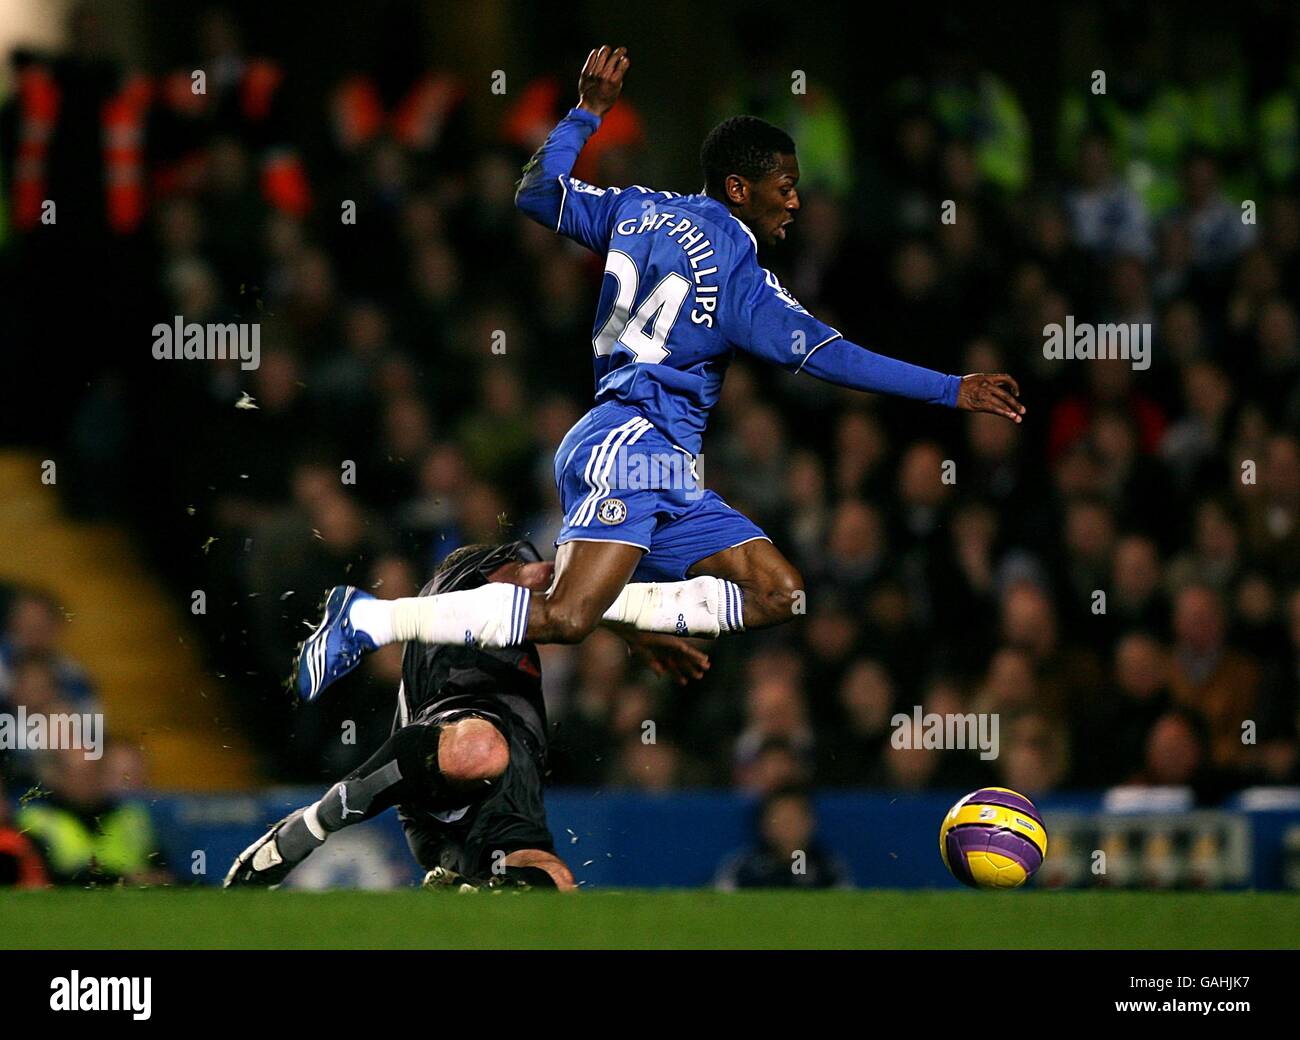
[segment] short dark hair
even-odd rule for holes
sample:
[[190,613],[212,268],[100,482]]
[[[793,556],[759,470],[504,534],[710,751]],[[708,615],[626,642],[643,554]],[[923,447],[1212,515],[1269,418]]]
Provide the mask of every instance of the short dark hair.
[[494,571],[510,562],[528,563],[542,561],[541,553],[525,539],[495,545],[476,544],[459,547],[448,555],[436,568],[434,578],[423,594],[438,593],[475,588],[486,583]]
[[462,565],[471,557],[488,552],[496,546],[486,544],[469,544],[458,547],[448,554],[435,568],[435,576],[443,574]]
[[779,168],[777,156],[795,154],[795,142],[785,131],[757,117],[741,115],[729,118],[713,128],[703,142],[700,157],[705,179],[706,192],[720,192],[727,176],[738,174],[754,181]]
[[485,578],[481,572],[482,564],[497,547],[489,544],[471,544],[457,547],[435,567],[434,577],[425,591],[435,594],[474,588],[485,583]]

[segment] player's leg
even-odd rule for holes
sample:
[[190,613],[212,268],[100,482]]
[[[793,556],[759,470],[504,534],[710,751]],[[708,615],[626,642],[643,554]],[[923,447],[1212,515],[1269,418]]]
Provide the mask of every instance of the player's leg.
[[763,533],[710,492],[700,502],[694,481],[671,487],[613,487],[629,458],[680,456],[635,410],[600,406],[578,423],[557,452],[557,481],[565,511],[554,581],[546,590],[494,580],[474,589],[384,601],[347,586],[331,591],[322,623],[301,648],[297,668],[298,693],[307,701],[357,666],[365,654],[386,643],[402,641],[502,648],[526,641],[572,643],[582,640],[602,621],[652,632],[710,637],[741,628],[741,588],[724,578],[703,574],[688,580],[627,584],[647,553],[654,552],[663,527],[697,525],[712,538],[687,563],[742,540],[716,541],[723,528]]
[[499,729],[485,718],[469,716],[442,723],[413,724],[397,731],[363,764],[330,789],[316,802],[293,812],[237,857],[227,876],[225,886],[279,884],[290,871],[324,843],[331,833],[371,818],[398,803],[419,799],[434,803],[472,805],[487,799],[510,763],[509,748]]
[[439,644],[471,642],[484,647],[501,647],[526,642],[578,643],[600,624],[604,612],[627,583],[648,547],[655,524],[655,499],[647,493],[628,503],[615,499],[620,512],[617,530],[600,504],[610,501],[610,477],[622,453],[654,428],[632,408],[606,405],[592,409],[567,434],[556,453],[556,479],[566,520],[559,537],[554,576],[548,587],[532,588],[492,581],[477,589],[392,601],[391,606],[362,601],[354,612],[354,623],[374,641],[414,641]]
[[355,668],[365,654],[391,642],[410,641],[431,644],[466,644],[494,648],[517,645],[524,642],[577,643],[604,621],[651,632],[711,638],[740,628],[740,588],[724,579],[706,574],[681,582],[627,584],[642,555],[641,549],[612,540],[572,540],[560,546],[554,584],[545,592],[496,581],[475,589],[386,601],[378,600],[351,587],[335,589],[330,595],[323,621],[299,652],[296,680],[303,700],[314,700],[325,688]]
[[659,633],[713,637],[732,629],[730,604],[739,602],[739,591],[713,576],[677,582],[628,582],[641,562],[641,551],[614,553],[617,542],[573,540],[559,546],[554,585],[542,596],[534,598],[527,631],[529,641],[570,643],[582,640],[601,623]]
[[545,588],[540,575],[529,573],[523,585],[491,580],[478,588],[383,601],[351,587],[338,587],[330,592],[322,622],[301,647],[296,665],[297,692],[305,700],[312,701],[328,686],[355,668],[365,654],[388,643],[413,641],[426,644],[475,645],[490,648],[518,645],[524,642],[578,643],[600,623],[602,614],[629,579],[643,553],[639,547],[610,540],[574,541],[559,547],[553,581]]
[[[490,583],[480,589],[390,601],[361,602],[352,615],[352,624],[370,633],[370,611],[380,605],[393,608],[392,640],[438,643],[474,642],[480,645],[498,647],[525,641],[569,644],[579,642],[604,621],[654,632],[712,637],[732,629],[732,601],[738,602],[737,590],[727,588],[727,582],[709,574],[679,582],[628,584],[643,555],[639,548],[609,539],[573,539],[558,546],[554,582],[546,591],[528,590],[522,616],[516,614],[510,628],[506,626],[508,597],[496,595],[496,624],[482,625],[493,617],[480,609],[488,597],[470,599],[480,592],[518,590],[516,585]],[[390,641],[385,630],[379,638]]]
[[629,584],[605,616],[610,617],[625,599],[629,601],[654,589],[676,589],[696,583],[713,583],[722,590],[726,611],[723,632],[765,627],[788,621],[800,611],[802,580],[796,568],[776,549],[762,529],[711,490],[697,494],[687,509],[655,530],[653,546],[636,571],[636,577],[660,578],[664,581]]
[[581,641],[601,623],[603,615],[632,576],[643,555],[640,547],[607,540],[573,540],[560,545],[557,550],[554,580],[549,589],[532,598],[526,631],[529,642],[574,643]]
[[643,555],[639,547],[608,540],[574,540],[559,546],[553,580],[549,588],[541,589],[491,581],[481,588],[386,601],[363,597],[349,609],[349,625],[367,635],[374,644],[411,641],[429,644],[469,643],[491,648],[513,645],[524,642],[577,643],[587,636],[602,621],[602,615],[626,584]]
[[[355,668],[365,654],[387,643],[411,641],[429,644],[468,644],[497,649],[526,642],[577,643],[604,621],[651,632],[711,638],[740,628],[741,589],[724,578],[704,574],[684,581],[628,584],[644,553],[639,545],[584,530],[560,544],[553,583],[545,589],[494,581],[474,589],[385,601],[345,586],[331,591],[322,623],[301,648],[297,664],[297,685],[301,698],[313,701],[323,689]],[[653,503],[651,499],[644,511],[653,531]]]
[[761,628],[783,623],[792,619],[803,607],[803,582],[800,573],[770,541],[764,538],[756,538],[713,554],[695,563],[687,573],[694,575],[710,575],[728,580],[740,587],[743,593],[743,623],[746,628]]

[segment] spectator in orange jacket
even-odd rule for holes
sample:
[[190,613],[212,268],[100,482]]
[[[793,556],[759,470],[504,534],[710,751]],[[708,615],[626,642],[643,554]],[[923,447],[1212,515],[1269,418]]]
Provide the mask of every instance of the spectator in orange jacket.
[[1254,719],[1260,676],[1256,663],[1227,645],[1224,609],[1218,594],[1208,586],[1195,584],[1186,587],[1177,596],[1174,613],[1175,651],[1169,687],[1175,703],[1199,713],[1209,725],[1210,758],[1215,766],[1226,768],[1244,765],[1251,746],[1243,742],[1243,723]]

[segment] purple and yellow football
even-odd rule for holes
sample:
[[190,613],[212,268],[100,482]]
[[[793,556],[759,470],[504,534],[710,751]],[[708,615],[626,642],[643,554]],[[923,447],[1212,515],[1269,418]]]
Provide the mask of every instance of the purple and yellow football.
[[1047,853],[1047,834],[1041,815],[1029,799],[1007,788],[986,787],[971,793],[959,800],[944,817],[939,836],[940,853],[947,868],[961,882],[972,887],[1003,889],[1021,886],[1038,871]]

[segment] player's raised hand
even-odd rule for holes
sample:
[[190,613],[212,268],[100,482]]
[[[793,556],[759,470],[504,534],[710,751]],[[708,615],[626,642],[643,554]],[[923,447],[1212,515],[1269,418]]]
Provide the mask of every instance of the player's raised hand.
[[579,86],[579,107],[600,117],[605,115],[618,99],[630,62],[625,47],[612,48],[604,45],[590,52],[580,75]]
[[1020,423],[1026,410],[1017,399],[1021,390],[1014,378],[1004,373],[989,374],[985,373],[974,373],[963,377],[959,387],[956,405],[957,409],[1001,415],[1016,423]]

